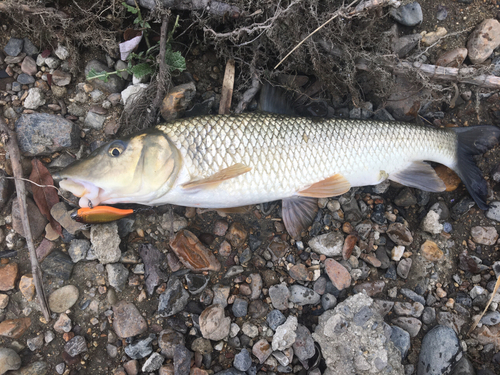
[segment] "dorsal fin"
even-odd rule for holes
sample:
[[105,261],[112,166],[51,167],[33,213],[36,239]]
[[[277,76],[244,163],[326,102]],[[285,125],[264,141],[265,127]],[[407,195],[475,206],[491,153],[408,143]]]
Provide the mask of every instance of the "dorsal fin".
[[282,217],[288,233],[294,238],[298,238],[303,231],[306,230],[313,221],[318,211],[317,198],[294,196],[282,200]]
[[389,175],[389,179],[409,187],[412,187],[431,192],[441,192],[446,190],[446,186],[442,180],[438,176],[433,168],[428,163],[418,161],[420,162],[413,162],[405,169],[396,173],[392,173]]
[[339,174],[334,175],[316,183],[315,183],[308,187],[299,191],[297,194],[301,196],[319,198],[324,198],[336,196],[341,195],[347,192],[351,187],[349,182],[343,175]]
[[229,167],[221,170],[217,172],[206,178],[190,182],[180,185],[185,189],[203,188],[208,189],[212,188],[218,185],[224,181],[234,178],[250,171],[251,167],[241,163],[237,163]]

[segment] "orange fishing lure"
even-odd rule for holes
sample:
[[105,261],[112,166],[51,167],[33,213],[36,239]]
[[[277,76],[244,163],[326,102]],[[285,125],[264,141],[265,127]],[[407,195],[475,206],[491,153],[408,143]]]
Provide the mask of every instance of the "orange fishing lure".
[[71,214],[71,218],[78,222],[89,224],[94,224],[105,223],[121,219],[130,215],[135,212],[133,209],[121,209],[109,206],[96,206],[92,208],[87,207],[81,208]]

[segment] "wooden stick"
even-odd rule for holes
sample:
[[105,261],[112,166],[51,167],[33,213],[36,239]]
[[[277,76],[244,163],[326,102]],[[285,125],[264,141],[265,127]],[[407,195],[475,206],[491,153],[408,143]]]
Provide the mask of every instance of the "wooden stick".
[[25,182],[21,180],[22,176],[21,158],[16,136],[15,132],[10,130],[2,117],[0,117],[0,137],[5,145],[10,157],[14,176],[17,195],[25,237],[29,251],[31,264],[32,273],[34,280],[36,292],[41,310],[47,323],[50,321],[50,313],[48,307],[47,300],[43,286],[41,269],[37,258],[32,236],[27,210]]
[[227,61],[226,65],[221,94],[221,97],[219,109],[219,114],[229,114],[231,105],[234,85],[235,71],[235,60],[231,59]]

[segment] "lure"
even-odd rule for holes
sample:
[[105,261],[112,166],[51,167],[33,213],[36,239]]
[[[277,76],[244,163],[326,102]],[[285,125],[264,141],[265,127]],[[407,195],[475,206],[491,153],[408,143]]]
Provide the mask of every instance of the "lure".
[[121,219],[130,215],[137,211],[133,209],[121,209],[109,206],[96,206],[92,208],[87,207],[81,208],[71,214],[71,218],[76,221],[87,224],[94,224],[105,223]]

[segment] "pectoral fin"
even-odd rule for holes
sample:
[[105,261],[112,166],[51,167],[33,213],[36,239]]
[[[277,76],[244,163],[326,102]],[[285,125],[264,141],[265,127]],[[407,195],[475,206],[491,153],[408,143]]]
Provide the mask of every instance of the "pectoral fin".
[[204,188],[207,189],[215,187],[224,181],[234,178],[250,171],[251,167],[244,165],[246,164],[238,163],[226,168],[221,170],[206,178],[194,181],[189,182],[182,185],[184,189]]
[[389,175],[389,179],[406,186],[412,187],[431,192],[441,192],[446,190],[446,186],[442,180],[438,176],[433,168],[428,164],[424,162],[412,162],[406,169]]
[[286,228],[289,234],[294,238],[298,238],[302,231],[306,230],[313,221],[318,211],[318,206],[316,198],[297,196],[294,197],[283,199],[282,204],[282,217]]
[[349,182],[345,177],[340,174],[336,174],[326,179],[321,181],[320,181],[304,189],[300,190],[297,194],[305,197],[324,198],[336,196],[341,195],[345,193],[349,190],[351,186]]

